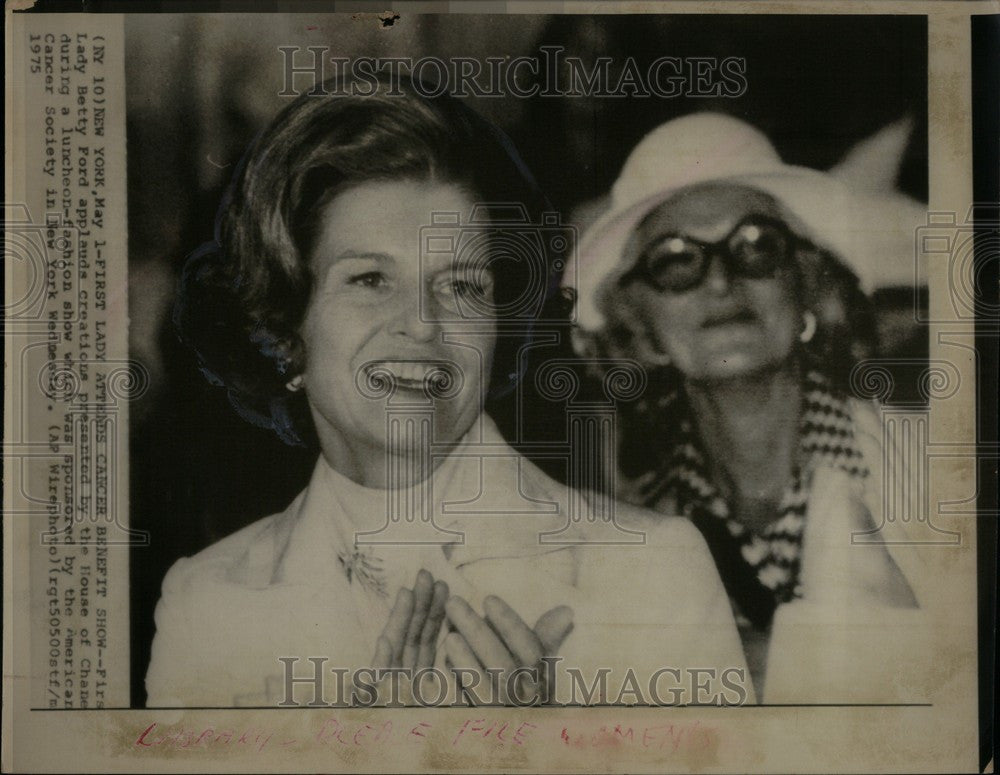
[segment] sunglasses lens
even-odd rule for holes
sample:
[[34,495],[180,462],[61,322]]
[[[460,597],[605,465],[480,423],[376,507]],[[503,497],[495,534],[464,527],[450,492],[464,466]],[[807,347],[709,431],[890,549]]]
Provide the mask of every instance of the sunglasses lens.
[[667,290],[678,291],[692,288],[701,281],[707,256],[700,245],[690,242],[681,237],[671,236],[656,244],[646,253],[644,260],[649,276],[657,287]]
[[733,236],[729,246],[730,252],[744,275],[751,278],[763,278],[772,277],[779,268],[785,266],[789,262],[790,244],[788,233],[776,224],[749,222],[742,225]]

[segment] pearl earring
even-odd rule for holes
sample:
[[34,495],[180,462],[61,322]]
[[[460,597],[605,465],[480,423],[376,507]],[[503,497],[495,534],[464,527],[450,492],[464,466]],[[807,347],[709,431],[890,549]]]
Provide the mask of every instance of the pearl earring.
[[814,313],[807,309],[803,314],[804,328],[799,337],[802,343],[809,343],[813,338],[817,329],[817,319]]
[[302,375],[298,375],[291,380],[286,384],[286,388],[291,392],[296,392],[302,389],[304,382]]

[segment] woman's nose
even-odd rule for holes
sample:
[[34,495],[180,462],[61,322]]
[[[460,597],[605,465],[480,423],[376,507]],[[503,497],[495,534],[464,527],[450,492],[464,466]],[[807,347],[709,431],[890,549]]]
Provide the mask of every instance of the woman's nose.
[[704,282],[704,285],[712,294],[723,295],[729,292],[731,285],[731,279],[729,270],[722,256],[716,254],[711,256],[709,265]]
[[437,337],[439,330],[438,322],[434,318],[433,299],[427,291],[419,291],[414,289],[407,300],[400,299],[390,303],[399,305],[398,312],[392,321],[393,333],[409,338],[417,342],[428,342],[433,340]]

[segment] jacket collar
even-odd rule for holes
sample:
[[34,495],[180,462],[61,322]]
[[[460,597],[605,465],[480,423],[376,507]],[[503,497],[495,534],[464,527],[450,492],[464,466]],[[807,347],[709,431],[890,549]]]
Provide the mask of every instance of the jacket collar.
[[360,533],[375,532],[387,526],[390,500],[425,504],[417,509],[418,520],[429,507],[437,533],[436,543],[421,545],[372,545],[371,555],[388,567],[416,565],[434,566],[445,561],[455,569],[488,558],[541,556],[559,548],[540,542],[539,533],[558,531],[566,526],[567,491],[506,443],[491,418],[483,413],[461,442],[423,483],[398,491],[363,487],[331,468],[322,455],[318,459],[308,486],[275,522],[270,548],[271,566],[270,583],[318,583],[345,578],[345,558],[369,549]]

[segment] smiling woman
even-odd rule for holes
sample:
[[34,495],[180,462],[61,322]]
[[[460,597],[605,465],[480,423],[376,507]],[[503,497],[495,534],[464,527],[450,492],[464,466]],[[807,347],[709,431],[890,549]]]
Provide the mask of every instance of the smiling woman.
[[[315,681],[298,681],[297,663],[322,657],[332,670],[450,670],[470,691],[506,674],[499,702],[550,701],[556,690],[540,660],[558,656],[561,674],[593,684],[601,671],[631,672],[642,682],[695,667],[709,670],[707,693],[737,686],[746,669],[725,595],[703,540],[684,519],[659,520],[625,507],[617,515],[622,544],[597,543],[588,523],[572,519],[578,499],[507,444],[484,407],[520,380],[521,358],[542,322],[566,318],[566,299],[559,291],[562,256],[542,240],[521,239],[534,223],[551,230],[545,202],[504,135],[449,97],[425,98],[405,88],[363,96],[302,97],[283,111],[252,146],[221,208],[217,240],[195,253],[186,266],[175,320],[209,378],[225,386],[237,411],[292,443],[314,444],[319,453],[311,483],[285,511],[252,524],[170,569],[156,613],[157,633],[146,681],[150,706],[274,704],[330,699]],[[690,691],[663,680],[658,689],[675,703],[692,701]],[[637,600],[633,591],[648,582],[671,594]],[[512,206],[525,216],[511,234],[500,214]],[[728,694],[739,702],[748,690]]]
[[884,235],[859,228],[851,192],[826,173],[784,164],[765,136],[739,120],[718,114],[694,114],[667,123],[650,133],[631,154],[613,191],[611,209],[583,237],[580,259],[592,268],[581,288],[581,348],[634,357],[652,371],[655,390],[623,426],[618,493],[630,503],[688,517],[707,540],[731,600],[757,696],[769,702],[895,701],[918,694],[927,650],[926,583],[921,552],[908,537],[908,519],[896,519],[885,493],[898,493],[908,474],[886,451],[877,405],[852,398],[847,391],[850,368],[869,351],[873,327],[866,291],[908,257],[873,253],[866,245]]

